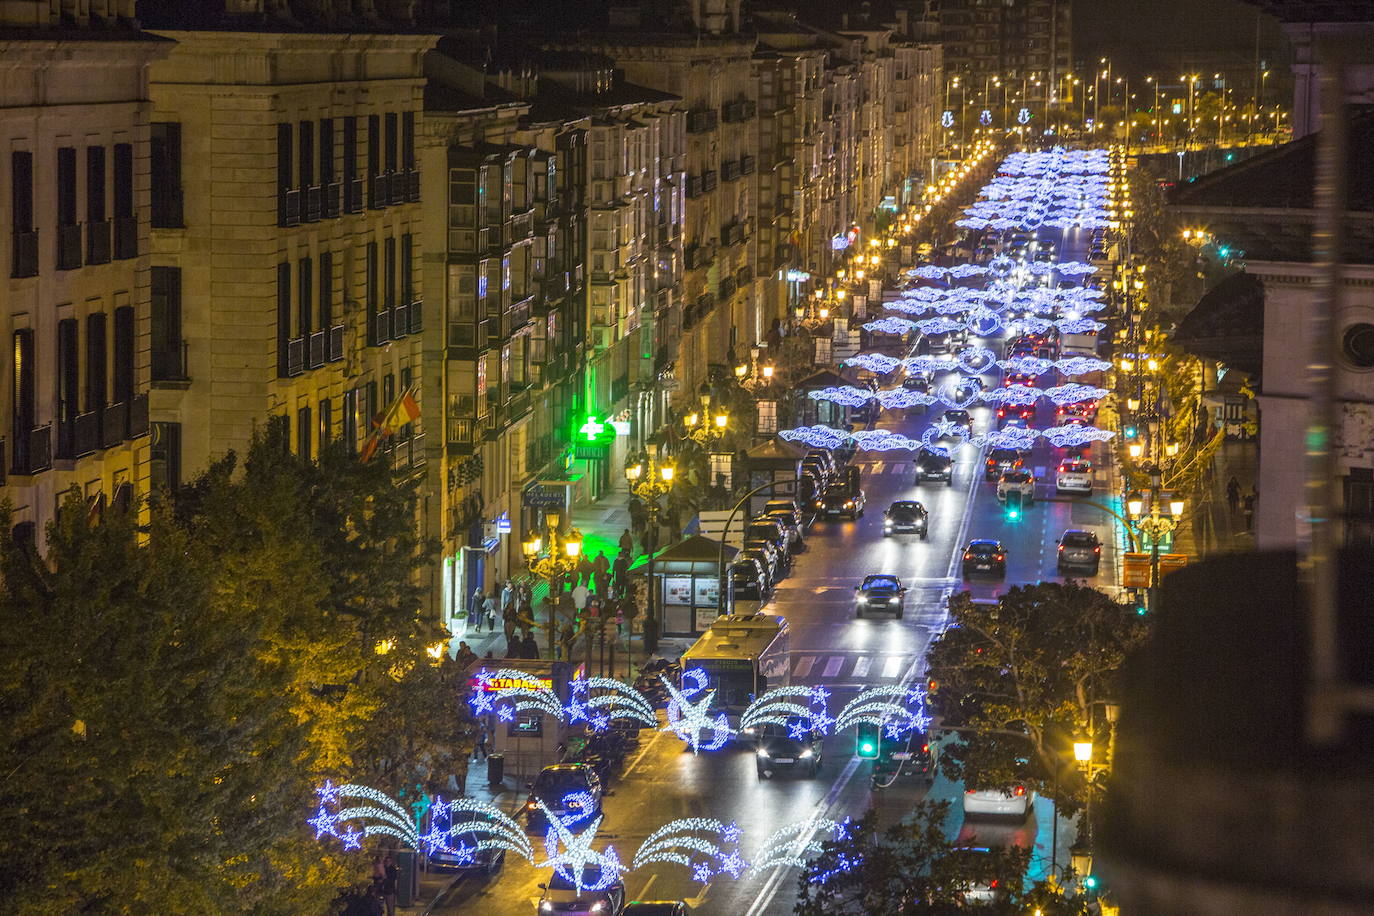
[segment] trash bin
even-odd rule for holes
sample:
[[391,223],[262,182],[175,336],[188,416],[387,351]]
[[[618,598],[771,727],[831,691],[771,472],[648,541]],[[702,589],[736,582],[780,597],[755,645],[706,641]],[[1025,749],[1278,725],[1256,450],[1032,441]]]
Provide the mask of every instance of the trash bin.
[[398,871],[397,905],[404,907],[411,906],[415,900],[418,888],[417,857],[415,851],[404,849],[393,851]]
[[492,753],[487,758],[487,768],[488,784],[494,786],[502,784],[504,775],[504,755],[500,753]]

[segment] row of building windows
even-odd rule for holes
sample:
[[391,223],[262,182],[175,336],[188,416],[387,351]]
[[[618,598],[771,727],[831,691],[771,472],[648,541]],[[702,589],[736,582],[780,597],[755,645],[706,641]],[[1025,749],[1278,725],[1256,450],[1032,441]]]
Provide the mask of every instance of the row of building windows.
[[[316,121],[284,122],[277,125],[277,173],[279,225],[289,226],[361,211],[364,207],[363,180],[360,176],[358,116],[348,116],[340,119],[326,118]],[[419,200],[419,179],[416,160],[414,112],[407,112],[367,115],[366,205],[373,209]],[[336,156],[336,141],[342,141],[341,163]]]
[[[80,177],[77,147],[59,147],[56,151],[53,176],[56,192],[54,247],[54,265],[57,270],[73,270],[87,264],[102,264],[137,257],[137,222],[134,209],[133,154],[132,144],[115,144],[111,155],[105,146],[87,146],[84,151],[84,182]],[[11,218],[10,223],[12,242],[10,275],[15,278],[36,277],[40,267],[39,218],[35,204],[35,189],[38,178],[33,152],[17,149],[10,154]]]

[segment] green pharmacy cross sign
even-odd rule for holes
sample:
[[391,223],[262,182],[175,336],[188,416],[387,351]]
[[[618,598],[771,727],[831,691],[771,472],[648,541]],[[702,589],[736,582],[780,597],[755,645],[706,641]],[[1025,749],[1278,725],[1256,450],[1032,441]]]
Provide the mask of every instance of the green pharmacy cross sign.
[[609,457],[611,443],[615,435],[614,427],[600,421],[595,415],[589,415],[579,429],[579,434],[574,441],[574,459],[605,459]]

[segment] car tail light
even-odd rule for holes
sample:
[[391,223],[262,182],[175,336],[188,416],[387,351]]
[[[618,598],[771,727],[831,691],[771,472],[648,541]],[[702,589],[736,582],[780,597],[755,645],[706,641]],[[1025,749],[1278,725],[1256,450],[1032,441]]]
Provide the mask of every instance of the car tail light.
[[996,556],[996,560],[1000,561],[1004,560],[1005,555],[1002,553],[998,553]]
[[923,745],[922,752],[924,753],[928,753],[929,751],[929,745],[928,743]]
[[973,554],[970,552],[965,552],[963,559],[968,560],[973,558]]
[[1101,550],[1101,546],[1100,545],[1094,547],[1094,553],[1096,553],[1100,554]]
[[1064,548],[1064,545],[1060,544],[1062,545],[1059,545],[1058,550],[1059,552],[1063,552]]
[[1014,788],[1014,793],[1017,797],[1021,797],[1026,794],[1026,790],[1023,785],[1019,785]]

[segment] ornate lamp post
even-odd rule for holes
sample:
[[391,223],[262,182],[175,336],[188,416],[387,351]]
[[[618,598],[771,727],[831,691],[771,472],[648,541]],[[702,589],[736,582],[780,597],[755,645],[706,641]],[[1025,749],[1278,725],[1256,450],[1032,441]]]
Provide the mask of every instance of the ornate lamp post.
[[546,555],[540,555],[544,545],[540,536],[533,532],[522,545],[528,568],[532,574],[549,579],[549,605],[548,638],[550,659],[555,657],[556,607],[562,581],[576,570],[582,547],[582,537],[575,528],[565,535],[561,535],[555,526],[550,526],[548,551]]
[[1148,507],[1141,493],[1132,494],[1127,500],[1127,512],[1136,522],[1136,528],[1150,539],[1151,549],[1150,583],[1147,592],[1147,606],[1152,613],[1155,606],[1155,595],[1159,579],[1160,540],[1175,531],[1186,508],[1185,500],[1176,494],[1168,499],[1169,515],[1161,514],[1165,500],[1161,490],[1162,473],[1156,465],[1147,469],[1151,480]]
[[657,445],[649,444],[647,460],[640,460],[626,467],[625,472],[630,492],[644,503],[648,512],[648,529],[646,540],[648,551],[648,593],[643,635],[644,648],[647,654],[656,651],[661,622],[658,618],[657,585],[654,576],[655,553],[657,547],[659,500],[670,492],[674,481],[675,469],[671,463],[657,463]]

